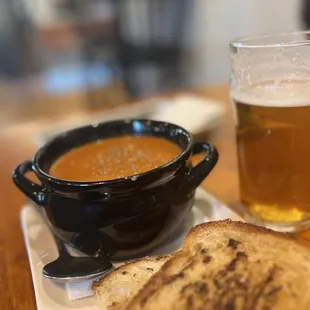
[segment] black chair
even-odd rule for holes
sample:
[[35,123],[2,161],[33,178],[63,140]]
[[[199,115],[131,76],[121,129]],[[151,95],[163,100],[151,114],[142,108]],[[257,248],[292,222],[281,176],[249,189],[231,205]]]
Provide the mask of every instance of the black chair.
[[36,70],[36,63],[32,48],[32,43],[34,32],[32,26],[25,13],[24,8],[18,0],[2,0],[0,4],[0,8],[2,15],[8,17],[1,23],[0,44],[0,77],[6,79],[14,79],[24,77]]
[[[176,88],[182,86],[181,65],[183,37],[187,7],[187,0],[136,0],[130,3],[134,6],[130,11],[129,1],[123,0],[117,0],[117,32],[117,46],[118,58],[123,74],[123,78],[129,92],[133,96],[139,96],[141,92],[140,83],[133,78],[133,70],[144,65],[150,65],[160,70],[161,74],[161,82],[159,86],[160,90]],[[135,24],[135,35],[128,28],[129,24]],[[134,11],[137,16],[130,16]],[[127,21],[131,18],[131,23]]]
[[[114,0],[67,0],[59,2],[58,7],[63,15],[70,16],[73,21],[74,31],[78,39],[80,52],[80,60],[82,65],[82,69],[95,65],[107,68],[112,77],[109,86],[114,89],[113,84],[118,85],[121,78],[117,67],[116,36],[115,17],[112,13],[112,17],[101,21],[100,18],[93,20],[91,15],[87,14],[90,9],[98,4],[105,5],[103,4],[111,5],[111,7],[115,9],[115,5]],[[122,95],[109,96],[109,101],[106,96],[102,97],[102,91],[97,92],[92,90],[86,83],[84,91],[85,94],[86,106],[90,108],[100,107],[104,104],[112,104],[118,102],[113,102]],[[84,74],[85,82],[90,79],[95,83],[96,75],[89,76],[86,69],[82,74]],[[105,85],[101,85],[101,90],[105,89]],[[100,85],[100,79],[97,84]]]
[[[85,6],[97,1],[106,1],[113,3],[115,11],[115,20],[113,26],[113,31],[109,34],[88,37],[83,34],[77,26],[76,30],[77,34],[81,39],[81,45],[82,61],[85,63],[96,61],[102,61],[109,66],[115,75],[115,80],[118,80],[120,73],[129,96],[134,97],[144,95],[142,88],[143,77],[147,75],[143,70],[147,66],[151,66],[160,72],[160,84],[155,91],[157,92],[168,89],[174,89],[182,86],[181,63],[183,46],[183,34],[188,0],[94,0],[90,1],[80,0],[66,0],[65,10],[78,17],[85,15]],[[135,78],[135,70],[142,67],[142,82]],[[88,101],[93,102],[102,100],[88,96]],[[135,12],[137,15],[133,17],[131,12]]]

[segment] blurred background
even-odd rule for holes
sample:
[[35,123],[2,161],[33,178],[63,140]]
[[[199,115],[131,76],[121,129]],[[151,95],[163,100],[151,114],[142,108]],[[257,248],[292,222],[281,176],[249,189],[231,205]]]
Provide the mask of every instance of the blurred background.
[[95,110],[128,102],[157,94],[195,88],[213,84],[223,84],[229,82],[229,41],[236,37],[269,32],[290,31],[308,28],[308,0],[294,0],[168,0],[0,0],[0,125],[36,118],[45,115],[68,114],[75,108]]

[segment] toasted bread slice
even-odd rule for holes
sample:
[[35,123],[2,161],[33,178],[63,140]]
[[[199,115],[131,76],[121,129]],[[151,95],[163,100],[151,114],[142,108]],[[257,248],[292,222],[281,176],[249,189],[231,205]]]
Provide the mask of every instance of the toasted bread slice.
[[310,289],[310,248],[300,244],[283,234],[241,222],[226,221],[210,222],[196,226],[189,232],[184,241],[182,250],[164,264],[163,266],[129,302],[124,309],[129,310],[170,310],[174,309],[181,310],[189,309],[194,310],[202,309],[211,310],[303,310],[310,309],[310,297],[308,293]]
[[93,289],[100,302],[101,308],[103,310],[107,309],[112,310],[122,309],[130,298],[137,293],[140,289],[149,279],[153,274],[157,272],[160,268],[171,256],[157,256],[153,257],[145,257],[145,258],[127,263],[119,267],[98,281],[94,282]]

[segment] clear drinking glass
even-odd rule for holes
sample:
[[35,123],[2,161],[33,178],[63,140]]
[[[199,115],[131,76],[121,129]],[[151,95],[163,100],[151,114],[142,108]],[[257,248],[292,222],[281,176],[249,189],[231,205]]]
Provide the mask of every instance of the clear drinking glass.
[[310,227],[310,55],[310,32],[300,32],[266,35],[245,38],[231,42],[231,96],[234,107],[236,123],[236,136],[239,168],[240,190],[240,196],[243,214],[247,220],[280,231],[294,232]]

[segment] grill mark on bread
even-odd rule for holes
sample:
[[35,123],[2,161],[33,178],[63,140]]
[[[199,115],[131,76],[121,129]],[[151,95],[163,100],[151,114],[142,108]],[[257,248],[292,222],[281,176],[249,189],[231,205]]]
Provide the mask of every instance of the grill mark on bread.
[[[276,272],[280,269],[278,267],[274,265],[273,267],[269,269],[267,276],[257,286],[258,291],[257,292],[253,297],[250,309],[255,309],[255,305],[256,306],[259,299],[260,298],[264,296],[265,291],[270,283],[274,280]],[[278,292],[282,289],[281,288],[274,292],[274,293]]]
[[168,276],[165,277],[163,281],[163,285],[166,285],[171,283],[180,278],[184,278],[185,276],[184,272],[180,272],[179,274]]
[[236,257],[232,259],[226,266],[226,270],[229,271],[235,271],[237,262],[239,261],[239,258]]
[[248,290],[249,286],[247,285],[249,284],[246,277],[244,276],[240,276],[242,277],[237,277],[236,282],[237,286],[244,290]]
[[237,250],[237,248],[240,243],[240,242],[234,239],[230,238],[228,242],[228,245],[226,246],[230,247],[235,250],[236,248]]
[[[144,308],[144,306],[146,303],[149,297],[150,296],[146,296],[144,297],[140,300],[141,309],[142,308]],[[153,293],[152,291],[151,293]]]
[[185,284],[187,285],[183,286],[180,292],[182,294],[184,294],[186,290],[192,286],[192,283],[188,283],[190,284]]
[[[220,270],[215,274],[209,276],[214,278],[212,282],[217,290],[214,297],[213,295],[215,305],[214,309],[243,309],[247,310],[251,309],[267,309],[271,310],[274,300],[274,296],[282,290],[282,286],[273,286],[272,282],[276,280],[277,271],[281,268],[274,266],[268,270],[268,274],[258,283],[250,272],[245,269],[240,273],[237,272],[233,274],[225,272],[225,273]],[[237,308],[237,299],[239,298],[243,305],[243,307],[239,306]],[[242,258],[247,257],[246,253],[242,252],[238,256]],[[258,303],[259,300],[263,302],[259,307]],[[232,298],[228,303],[226,298]],[[234,296],[230,297],[233,291]]]
[[230,299],[224,307],[225,310],[234,310],[235,308],[235,299]]
[[245,252],[241,251],[239,251],[235,254],[238,256],[236,257],[240,259],[241,258],[247,259],[248,257],[248,256]]
[[193,305],[193,296],[191,295],[187,297],[187,308],[191,308]]
[[272,296],[282,289],[282,286],[277,286],[273,288],[271,290],[265,294],[265,296],[270,297]]
[[208,284],[202,281],[196,281],[198,282],[189,283],[182,287],[182,288],[180,291],[179,297],[180,299],[185,296],[183,295],[190,296],[194,296],[193,294],[194,292],[195,296],[199,296],[200,298],[205,299],[206,298],[208,293],[209,293],[209,289]]
[[[268,306],[271,306],[274,299],[269,299],[282,290],[282,286],[270,287],[275,280],[277,272],[281,268],[275,266],[270,268],[266,277],[261,282],[257,283],[249,273],[245,270],[242,271],[242,274],[238,273],[234,273],[232,277],[229,273],[219,270],[213,277],[213,284],[218,289],[216,301],[217,306],[216,309],[235,309],[236,303],[231,302],[227,304],[220,302],[232,293],[230,291],[235,291],[234,299],[238,298],[238,297],[242,299],[245,307],[237,309],[256,309],[259,300],[262,300],[264,304],[262,309],[273,309]],[[238,260],[243,259],[247,259],[248,255],[244,252],[240,252],[227,266],[233,266],[235,271]],[[243,275],[245,271],[247,275]]]
[[204,256],[203,261],[206,265],[207,264],[211,261],[212,257],[209,255],[205,257]]
[[111,302],[113,303],[107,308],[111,308],[114,307],[120,303],[115,302]]
[[194,260],[190,260],[192,261],[184,268],[183,267],[183,272],[191,268],[194,264]]
[[208,285],[206,283],[198,281],[199,282],[195,282],[194,285],[195,292],[199,294],[203,294],[203,295],[208,293]]
[[226,266],[226,270],[229,271],[235,271],[237,263],[242,259],[247,259],[248,257],[246,253],[240,251],[236,253],[236,257],[231,260]]
[[217,289],[221,289],[222,287],[218,279],[216,278],[214,278],[213,281],[214,284]]

